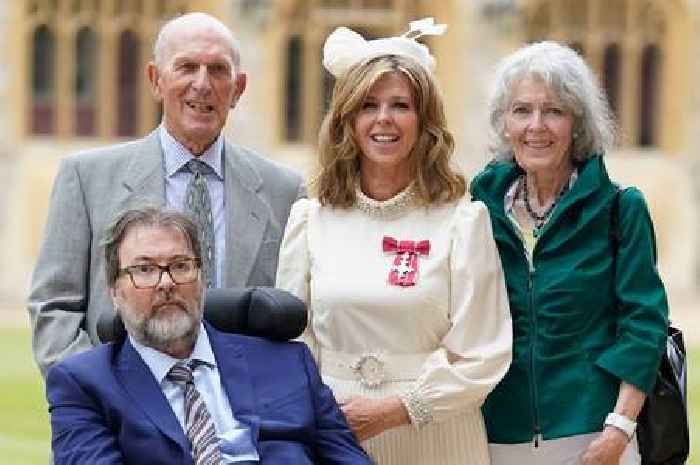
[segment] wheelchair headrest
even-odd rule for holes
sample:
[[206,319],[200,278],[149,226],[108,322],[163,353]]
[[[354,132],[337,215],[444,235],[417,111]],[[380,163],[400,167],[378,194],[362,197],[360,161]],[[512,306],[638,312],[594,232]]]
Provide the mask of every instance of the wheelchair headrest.
[[[280,341],[290,340],[300,336],[307,324],[307,313],[305,304],[293,295],[283,290],[263,287],[236,289],[232,288],[222,289],[209,289],[205,292],[204,309],[204,319],[220,331],[260,337]],[[126,336],[126,331],[119,315],[110,311],[108,315],[102,314],[97,324],[97,334],[102,343],[120,340]]]

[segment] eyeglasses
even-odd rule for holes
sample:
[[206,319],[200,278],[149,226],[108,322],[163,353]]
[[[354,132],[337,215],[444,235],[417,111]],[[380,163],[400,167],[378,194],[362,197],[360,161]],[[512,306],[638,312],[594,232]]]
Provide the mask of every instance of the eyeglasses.
[[193,282],[197,279],[201,260],[193,258],[186,258],[180,259],[164,266],[152,263],[147,263],[129,266],[119,270],[119,275],[128,274],[135,288],[142,289],[157,287],[161,280],[164,272],[167,272],[174,284],[188,284]]

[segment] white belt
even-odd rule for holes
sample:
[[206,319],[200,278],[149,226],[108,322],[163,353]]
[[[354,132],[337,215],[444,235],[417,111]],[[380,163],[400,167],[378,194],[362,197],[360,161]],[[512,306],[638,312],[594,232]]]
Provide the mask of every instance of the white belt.
[[323,373],[341,379],[358,381],[367,388],[376,388],[385,382],[394,381],[415,381],[420,374],[423,365],[431,353],[406,354],[384,354],[377,352],[366,352],[361,354],[340,352],[321,348],[320,359]]

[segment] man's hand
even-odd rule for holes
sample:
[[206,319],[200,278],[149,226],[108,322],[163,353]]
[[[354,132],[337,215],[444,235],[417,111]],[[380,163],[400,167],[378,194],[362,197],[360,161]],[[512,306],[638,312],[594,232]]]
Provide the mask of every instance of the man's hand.
[[607,426],[598,438],[591,442],[589,446],[582,456],[581,465],[619,465],[619,461],[622,454],[627,446],[629,440],[626,434],[615,427]]
[[340,403],[341,408],[346,417],[347,422],[359,441],[363,441],[378,435],[384,431],[410,422],[408,413],[398,396],[394,396],[381,399],[372,399],[365,397],[356,396],[347,399]]

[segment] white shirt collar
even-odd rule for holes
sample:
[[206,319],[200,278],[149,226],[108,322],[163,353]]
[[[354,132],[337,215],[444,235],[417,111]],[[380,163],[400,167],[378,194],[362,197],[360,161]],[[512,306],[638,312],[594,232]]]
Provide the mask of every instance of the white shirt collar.
[[191,159],[196,158],[211,167],[219,178],[223,180],[222,158],[224,143],[224,138],[221,132],[216,139],[199,157],[195,157],[191,152],[169,133],[162,123],[159,127],[159,134],[162,147],[164,152],[166,176],[171,177],[181,169]]
[[[162,383],[170,370],[176,363],[180,363],[184,360],[176,358],[150,347],[144,345],[135,340],[130,334],[129,339],[134,348],[141,357],[159,383]],[[199,332],[191,356],[184,361],[197,360],[201,361],[210,366],[216,366],[216,362],[205,327],[201,322]]]

